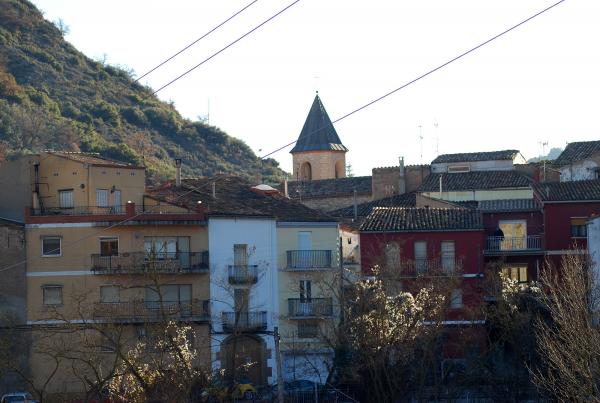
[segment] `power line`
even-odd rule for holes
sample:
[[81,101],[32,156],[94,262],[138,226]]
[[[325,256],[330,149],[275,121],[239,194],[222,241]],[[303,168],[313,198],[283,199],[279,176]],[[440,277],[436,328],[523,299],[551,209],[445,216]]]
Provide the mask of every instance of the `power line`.
[[238,42],[251,34],[287,10],[300,1],[301,0],[295,0],[284,8],[261,23],[235,40],[230,43],[201,62],[188,70],[174,79],[154,91],[151,95],[155,95],[160,91],[169,86],[202,65]]
[[[548,11],[567,0],[560,0],[513,26],[483,42],[436,67],[408,82],[361,106],[333,121],[331,125],[340,121],[364,109],[403,89],[437,71],[458,60],[493,41],[499,38],[524,24]],[[298,141],[295,140],[281,147],[280,147],[269,153],[259,158],[263,159],[292,145]],[[324,126],[308,134],[307,137],[313,135],[322,130],[328,126]]]
[[256,3],[259,0],[255,0],[250,3],[222,22],[210,30],[206,33],[183,48],[168,58],[145,73],[134,81],[137,82],[148,75],[168,62],[183,52],[221,27],[231,20]]

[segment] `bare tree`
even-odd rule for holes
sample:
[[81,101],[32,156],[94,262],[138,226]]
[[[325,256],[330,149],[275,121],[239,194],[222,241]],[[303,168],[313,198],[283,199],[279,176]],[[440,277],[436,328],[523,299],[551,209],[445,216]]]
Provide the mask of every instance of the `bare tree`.
[[592,314],[597,312],[599,289],[590,270],[591,265],[586,254],[564,255],[558,268],[548,264],[542,271],[540,277],[541,291],[540,302],[547,313],[536,320],[535,329],[538,342],[537,348],[541,359],[540,369],[534,370],[533,381],[554,398],[561,401],[600,401],[600,390],[598,382],[600,378],[600,332]]

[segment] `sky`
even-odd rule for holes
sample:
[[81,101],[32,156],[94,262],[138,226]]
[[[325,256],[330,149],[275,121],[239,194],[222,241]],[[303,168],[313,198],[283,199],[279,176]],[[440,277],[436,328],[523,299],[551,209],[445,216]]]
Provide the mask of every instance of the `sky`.
[[[260,156],[297,139],[317,90],[332,121],[405,84],[555,3],[558,0],[300,0],[286,11],[178,81],[158,93],[161,100],[172,101],[183,116],[193,120],[209,117],[209,123],[244,141]],[[573,141],[600,140],[599,98],[600,92],[600,54],[600,3],[596,0],[567,0],[491,43],[361,111],[334,124],[338,134],[349,151],[346,157],[354,175],[371,175],[371,168],[397,165],[400,156],[408,164],[430,163],[438,154],[517,149],[528,159]],[[60,19],[70,27],[66,39],[89,57],[133,69],[138,77],[235,13],[253,0],[87,0],[32,0],[50,22]],[[156,89],[188,70],[293,2],[289,0],[259,0],[240,15],[140,82]],[[292,172],[291,146],[272,155],[286,171]]]

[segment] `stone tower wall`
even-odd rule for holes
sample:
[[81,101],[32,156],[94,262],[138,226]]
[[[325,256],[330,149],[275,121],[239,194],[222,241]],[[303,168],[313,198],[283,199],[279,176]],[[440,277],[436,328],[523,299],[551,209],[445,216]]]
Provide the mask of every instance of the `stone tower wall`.
[[299,152],[293,154],[293,180],[303,179],[302,174],[302,165],[305,163],[310,163],[312,176],[309,180],[336,179],[336,164],[339,170],[337,178],[346,178],[345,168],[346,164],[345,157],[345,152],[341,151],[309,151],[307,152]]

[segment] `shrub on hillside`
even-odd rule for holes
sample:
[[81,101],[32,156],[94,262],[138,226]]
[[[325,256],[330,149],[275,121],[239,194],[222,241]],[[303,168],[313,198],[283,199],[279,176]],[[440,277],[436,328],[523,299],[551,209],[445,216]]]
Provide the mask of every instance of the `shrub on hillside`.
[[173,135],[181,129],[181,124],[176,114],[172,111],[161,108],[154,107],[144,109],[144,113],[146,117],[152,125],[155,128],[161,132],[168,135]]
[[145,115],[138,107],[134,106],[135,107],[127,107],[121,110],[121,114],[125,120],[134,125],[144,127],[148,125],[148,120]]
[[107,102],[103,100],[99,100],[94,104],[92,112],[93,116],[102,119],[106,123],[116,127],[120,127],[120,115],[118,110],[116,106]]

